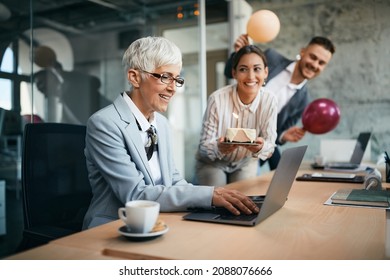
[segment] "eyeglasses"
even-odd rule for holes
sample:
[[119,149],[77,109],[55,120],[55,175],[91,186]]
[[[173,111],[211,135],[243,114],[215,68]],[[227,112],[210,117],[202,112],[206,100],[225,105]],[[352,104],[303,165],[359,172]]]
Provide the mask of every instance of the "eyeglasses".
[[184,80],[183,78],[179,77],[176,78],[171,75],[167,73],[157,74],[159,73],[153,73],[143,70],[140,69],[140,71],[144,72],[153,76],[156,78],[160,79],[162,83],[170,85],[174,80],[175,82],[176,87],[181,87],[183,86],[185,81]]

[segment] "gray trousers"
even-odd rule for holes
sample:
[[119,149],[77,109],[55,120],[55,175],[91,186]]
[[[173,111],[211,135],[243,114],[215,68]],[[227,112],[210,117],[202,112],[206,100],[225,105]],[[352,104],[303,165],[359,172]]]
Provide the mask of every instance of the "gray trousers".
[[250,178],[257,176],[258,166],[258,159],[253,158],[240,168],[232,172],[225,172],[222,168],[215,165],[211,163],[207,163],[202,161],[197,160],[196,165],[196,184],[198,185],[221,186],[238,181]]

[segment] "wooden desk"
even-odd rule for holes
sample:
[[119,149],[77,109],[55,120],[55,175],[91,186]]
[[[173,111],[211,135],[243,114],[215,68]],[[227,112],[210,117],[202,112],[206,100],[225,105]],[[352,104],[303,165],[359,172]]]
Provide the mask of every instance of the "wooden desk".
[[[79,255],[67,255],[79,259],[87,258],[162,259],[206,260],[219,259],[329,259],[385,259],[385,210],[323,205],[333,192],[342,187],[361,188],[359,184],[320,183],[295,181],[285,206],[266,220],[255,227],[247,227],[187,221],[182,220],[183,213],[161,213],[160,216],[169,227],[169,231],[164,235],[154,240],[143,242],[130,242],[117,232],[118,228],[124,224],[120,220],[56,240],[46,246],[46,251],[55,246],[61,246],[81,251]],[[272,173],[260,177],[233,184],[229,187],[240,189],[249,195],[265,194]],[[45,248],[38,248],[33,250],[23,256],[33,259],[38,258]],[[8,259],[19,258],[17,254]],[[301,170],[298,175],[305,172]]]
[[100,251],[89,250],[89,249],[76,248],[72,246],[61,245],[59,244],[49,243],[49,244],[41,246],[16,254],[4,259],[7,260],[84,260],[99,259],[106,260],[119,259],[114,257],[106,256],[102,255]]

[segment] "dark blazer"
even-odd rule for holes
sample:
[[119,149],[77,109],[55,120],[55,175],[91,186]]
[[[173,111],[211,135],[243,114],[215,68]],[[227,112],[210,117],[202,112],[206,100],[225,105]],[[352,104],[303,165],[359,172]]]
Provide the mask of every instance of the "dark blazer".
[[[277,119],[277,139],[276,143],[279,145],[285,144],[278,140],[282,132],[295,125],[301,117],[303,112],[305,108],[309,102],[308,92],[306,84],[299,90],[298,90],[278,114]],[[272,79],[289,65],[293,60],[288,59],[283,56],[273,49],[268,49],[264,52],[267,59],[268,67],[269,71],[267,81]],[[280,158],[280,151],[276,148],[273,156],[268,160],[270,165],[271,170],[275,169]],[[235,53],[233,53],[230,57],[226,63],[224,73],[227,78],[232,78],[232,58]]]

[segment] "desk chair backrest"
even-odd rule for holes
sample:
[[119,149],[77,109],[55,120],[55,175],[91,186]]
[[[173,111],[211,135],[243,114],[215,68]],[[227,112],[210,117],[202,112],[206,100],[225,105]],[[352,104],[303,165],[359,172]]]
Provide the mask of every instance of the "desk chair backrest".
[[23,137],[22,172],[22,184],[24,227],[24,238],[35,239],[37,245],[44,244],[51,240],[76,232],[81,231],[83,218],[89,205],[92,194],[88,178],[84,153],[86,127],[82,125],[77,125],[57,123],[43,123],[33,124],[26,124]]

